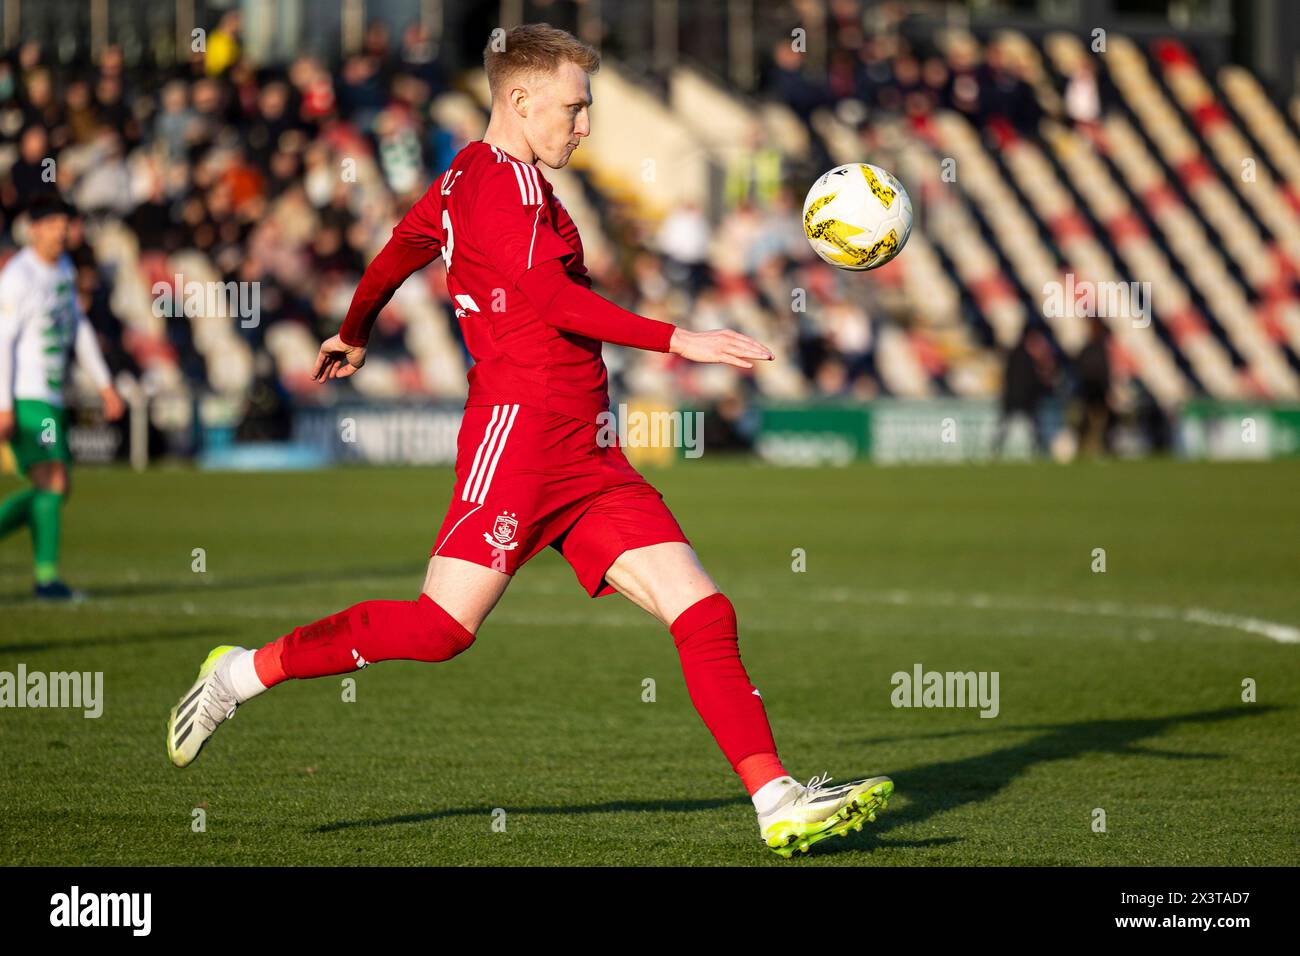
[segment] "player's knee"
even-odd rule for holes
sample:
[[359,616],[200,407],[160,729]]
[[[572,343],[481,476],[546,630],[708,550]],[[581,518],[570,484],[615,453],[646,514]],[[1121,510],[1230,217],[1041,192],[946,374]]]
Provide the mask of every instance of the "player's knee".
[[31,468],[28,476],[34,487],[43,492],[50,492],[66,498],[69,489],[69,485],[67,472],[60,462],[41,462]]
[[692,604],[679,614],[671,623],[670,630],[679,649],[689,646],[696,651],[705,646],[727,644],[734,646],[738,645],[738,623],[734,606],[724,594],[716,591]]
[[475,640],[475,633],[464,626],[427,595],[421,595],[417,603],[421,613],[421,643],[419,659],[429,662],[440,662],[449,660],[467,650]]
[[671,629],[680,620],[684,619],[688,621],[700,616],[703,611],[715,617],[729,615],[734,622],[735,611],[730,602],[708,579],[701,581],[690,582],[690,588],[673,591],[662,589],[656,594],[652,612]]
[[476,635],[472,632],[457,623],[455,630],[449,630],[442,632],[443,642],[443,647],[446,653],[446,657],[440,657],[439,660],[449,660],[467,650],[474,643]]
[[67,489],[59,487],[37,486],[37,490],[41,495],[50,496],[58,501],[59,506],[65,505],[68,497]]

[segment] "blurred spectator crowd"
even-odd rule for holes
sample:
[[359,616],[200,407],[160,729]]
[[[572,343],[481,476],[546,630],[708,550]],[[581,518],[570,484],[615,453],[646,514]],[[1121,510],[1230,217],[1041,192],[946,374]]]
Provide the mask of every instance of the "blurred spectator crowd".
[[[762,94],[804,123],[811,148],[799,159],[760,136],[726,173],[721,210],[686,203],[653,221],[600,189],[586,170],[569,171],[593,217],[578,222],[607,252],[588,256],[597,289],[629,308],[693,328],[737,327],[775,347],[781,360],[750,375],[612,348],[605,350],[619,395],[644,395],[715,407],[726,440],[748,441],[755,397],[996,396],[1032,326],[1033,368],[1053,367],[1048,386],[1098,402],[1096,376],[1075,375],[1075,357],[1105,341],[1106,394],[1111,374],[1164,405],[1190,394],[1264,382],[1233,326],[1210,309],[1157,337],[1169,360],[1092,323],[1056,326],[1041,316],[1038,281],[1091,259],[1072,247],[1084,222],[1125,242],[1134,235],[1157,243],[1183,280],[1181,252],[1145,220],[1106,216],[1077,199],[1058,216],[1035,190],[1060,176],[1076,141],[1043,136],[1044,122],[1057,123],[1087,149],[1109,149],[1106,111],[1123,98],[1089,57],[1060,57],[1047,67],[1024,43],[910,42],[897,32],[868,33],[856,2],[832,2],[825,75],[816,74],[787,39],[770,46]],[[0,62],[0,256],[13,252],[24,205],[42,190],[56,189],[80,211],[71,242],[82,298],[115,370],[136,376],[151,394],[175,399],[172,416],[225,416],[247,438],[285,438],[293,405],[349,395],[408,401],[461,396],[468,362],[438,264],[407,283],[377,324],[367,370],[327,396],[308,379],[318,341],[336,331],[362,271],[400,216],[464,144],[481,136],[487,115],[440,67],[437,48],[417,26],[395,36],[380,22],[367,28],[360,50],[332,64],[305,54],[282,66],[253,66],[242,51],[238,13],[226,14],[187,60],[168,67],[128,65],[115,47],[80,68],[58,65],[33,42],[13,48]],[[885,156],[911,189],[919,215],[911,246],[898,262],[868,274],[839,273],[813,257],[801,228],[802,182],[855,155]],[[1048,259],[1029,261],[999,233],[976,193],[939,203],[941,158],[960,154],[966,128],[976,130],[973,161],[1035,164],[1042,178],[1001,176],[1001,186],[1039,227],[1032,239]],[[160,315],[153,289],[179,278],[258,286],[258,320],[200,310]],[[1223,344],[1233,375],[1221,374],[1203,349],[1185,358],[1182,335],[1202,331]],[[1270,289],[1284,304],[1295,300],[1292,284]],[[1282,343],[1285,360],[1295,366],[1294,344]],[[1117,279],[1135,271],[1122,258]],[[1163,199],[1152,190],[1137,205]]]

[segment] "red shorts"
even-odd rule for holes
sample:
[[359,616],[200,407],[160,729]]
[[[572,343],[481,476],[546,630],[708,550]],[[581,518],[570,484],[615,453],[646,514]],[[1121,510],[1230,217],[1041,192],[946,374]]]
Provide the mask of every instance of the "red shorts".
[[600,426],[541,409],[518,404],[467,406],[458,436],[455,488],[432,554],[456,558],[512,574],[548,545],[557,549],[572,566],[581,585],[592,598],[614,593],[603,574],[624,551],[664,542],[689,542],[658,492],[632,467],[617,444],[599,444]]

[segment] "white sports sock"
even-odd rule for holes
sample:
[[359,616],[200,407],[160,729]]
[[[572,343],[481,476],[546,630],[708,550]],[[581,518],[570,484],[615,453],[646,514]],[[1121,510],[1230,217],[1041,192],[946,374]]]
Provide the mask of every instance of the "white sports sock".
[[751,796],[756,812],[761,816],[771,812],[789,800],[791,788],[801,786],[794,778],[787,776],[782,776],[769,781]]
[[257,676],[254,660],[255,651],[246,649],[241,649],[232,653],[228,673],[231,689],[241,704],[268,689]]

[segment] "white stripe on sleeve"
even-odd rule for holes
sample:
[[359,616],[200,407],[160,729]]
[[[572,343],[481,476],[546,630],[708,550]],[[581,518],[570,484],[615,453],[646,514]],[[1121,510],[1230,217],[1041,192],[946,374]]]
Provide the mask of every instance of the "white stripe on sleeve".
[[528,205],[528,194],[526,185],[524,181],[523,176],[518,164],[511,162],[510,166],[515,176],[520,193],[522,203]]

